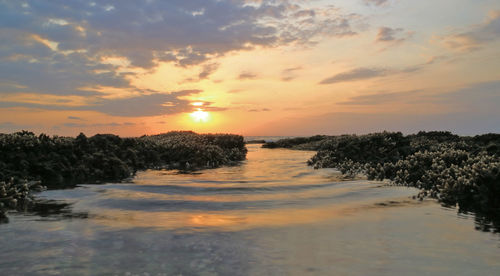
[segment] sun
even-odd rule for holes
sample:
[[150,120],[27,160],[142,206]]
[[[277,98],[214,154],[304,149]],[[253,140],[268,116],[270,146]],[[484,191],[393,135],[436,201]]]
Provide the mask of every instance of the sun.
[[201,110],[203,109],[198,108],[197,111],[192,112],[190,115],[195,122],[206,122],[209,120],[209,116],[210,117],[208,112]]

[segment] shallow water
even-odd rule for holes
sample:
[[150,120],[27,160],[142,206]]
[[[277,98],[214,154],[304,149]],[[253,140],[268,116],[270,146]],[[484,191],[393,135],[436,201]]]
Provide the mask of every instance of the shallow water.
[[10,213],[10,223],[0,225],[0,275],[7,275],[239,275],[441,275],[445,274],[468,275],[497,275],[500,271],[500,235],[474,230],[473,216],[457,215],[456,210],[444,208],[432,201],[419,202],[409,198],[418,192],[409,188],[388,186],[384,183],[362,180],[343,181],[339,173],[331,169],[312,170],[304,163],[314,152],[279,149],[263,149],[258,145],[249,145],[248,159],[239,166],[207,170],[192,174],[185,174],[175,171],[149,171],[138,173],[131,183],[96,185],[82,185],[74,189],[46,191],[38,197],[70,205],[50,214],[42,211],[41,215]]

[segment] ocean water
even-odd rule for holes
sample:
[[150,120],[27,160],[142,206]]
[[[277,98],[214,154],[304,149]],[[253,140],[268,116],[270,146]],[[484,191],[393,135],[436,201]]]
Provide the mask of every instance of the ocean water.
[[244,140],[247,141],[252,141],[263,140],[267,142],[273,142],[282,139],[290,138],[294,138],[296,136],[244,136]]
[[362,179],[344,180],[338,171],[331,169],[315,170],[305,165],[314,152],[279,149],[261,149],[259,144],[247,145],[249,151],[247,159],[238,166],[206,170],[188,174],[177,171],[142,171],[129,183],[113,183],[101,185],[81,185],[74,189],[45,191],[37,196],[47,201],[47,207],[30,214],[10,212],[10,223],[0,225],[0,275],[498,275],[500,271],[500,234],[477,231],[474,216],[456,214],[456,210],[442,207],[432,200],[416,201],[410,198],[418,192],[411,188],[389,186],[383,182],[366,181]]

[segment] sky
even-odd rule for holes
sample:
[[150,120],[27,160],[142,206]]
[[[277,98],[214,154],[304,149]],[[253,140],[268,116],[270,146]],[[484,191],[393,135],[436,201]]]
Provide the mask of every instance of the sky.
[[161,133],[173,130],[191,130],[201,133],[235,133],[245,135],[288,135],[297,136],[394,131],[413,133],[423,130],[446,130],[465,136],[500,131],[500,2],[496,0],[243,0],[94,1],[82,0],[35,1],[0,0],[0,133],[25,130],[56,135],[111,133],[126,136]]

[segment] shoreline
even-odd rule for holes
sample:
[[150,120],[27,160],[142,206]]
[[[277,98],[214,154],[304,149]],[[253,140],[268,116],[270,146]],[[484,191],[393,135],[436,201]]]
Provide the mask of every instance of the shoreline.
[[[78,184],[97,184],[107,182],[118,182],[134,176],[137,171],[149,169],[175,169],[190,171],[236,164],[246,158],[247,150],[242,136],[231,134],[199,134],[189,131],[180,131],[134,138],[122,138],[116,135],[108,134],[98,134],[88,138],[82,133],[76,137],[48,136],[44,134],[36,135],[32,132],[22,131],[10,134],[0,134],[0,192],[0,221],[6,219],[6,211],[10,209],[25,209],[34,202],[32,193],[40,189],[71,188]],[[26,183],[37,183],[35,187]]]
[[330,136],[321,135],[284,139],[263,144],[263,148],[285,148],[297,150],[313,150],[317,152],[307,163],[315,168],[338,168],[346,177],[358,174],[366,175],[369,180],[387,180],[396,185],[415,187],[421,190],[417,198],[422,199],[428,197],[436,199],[445,206],[458,206],[460,212],[472,212],[494,218],[500,226],[500,212],[500,134],[487,134],[471,137],[455,135],[449,132],[433,131],[414,134],[405,136],[399,132],[386,132],[363,135],[352,135]]

